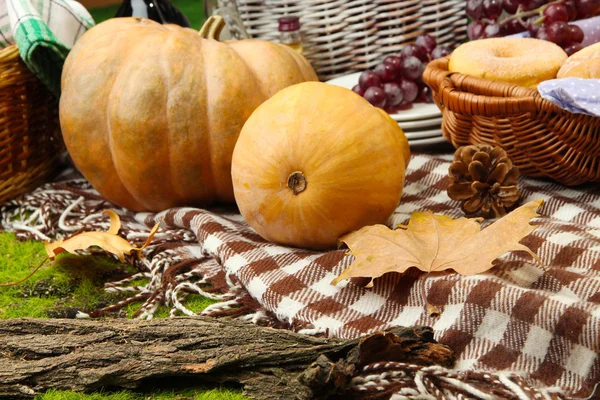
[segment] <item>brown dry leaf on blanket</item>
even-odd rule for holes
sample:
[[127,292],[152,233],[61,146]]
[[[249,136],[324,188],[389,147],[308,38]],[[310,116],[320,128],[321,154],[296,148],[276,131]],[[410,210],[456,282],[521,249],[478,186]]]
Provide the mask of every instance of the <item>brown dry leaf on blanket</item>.
[[400,226],[400,229],[392,230],[383,225],[368,226],[344,236],[339,241],[346,243],[356,260],[333,281],[334,285],[342,280],[358,277],[377,278],[389,272],[403,272],[412,267],[428,272],[434,272],[452,269],[462,275],[472,275],[484,272],[493,267],[493,260],[510,251],[525,251],[537,259],[536,254],[518,242],[537,228],[528,222],[538,216],[537,211],[543,204],[543,200],[529,202],[513,211],[484,229],[480,228],[481,218],[466,218],[454,219],[448,216],[436,215],[430,212],[413,212],[407,226]]
[[119,216],[114,212],[110,210],[105,210],[104,213],[108,214],[110,218],[110,226],[107,232],[84,232],[74,236],[66,240],[59,240],[55,242],[50,242],[46,241],[44,245],[49,258],[52,259],[57,255],[65,251],[73,253],[77,250],[81,250],[86,249],[92,246],[97,246],[117,256],[122,263],[125,255],[134,252],[139,252],[148,246],[158,229],[160,222],[153,227],[146,241],[142,247],[136,248],[124,239],[117,235],[121,225]]

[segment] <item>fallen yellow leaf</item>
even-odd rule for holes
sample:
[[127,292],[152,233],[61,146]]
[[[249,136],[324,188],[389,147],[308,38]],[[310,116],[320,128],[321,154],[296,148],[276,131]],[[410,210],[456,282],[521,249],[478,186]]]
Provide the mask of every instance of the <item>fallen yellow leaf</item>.
[[372,280],[389,272],[403,272],[412,266],[426,272],[433,272],[451,269],[463,275],[471,275],[484,272],[493,267],[493,260],[510,251],[525,251],[537,259],[536,254],[518,242],[535,230],[536,226],[529,224],[530,220],[538,216],[537,212],[544,200],[530,202],[516,209],[484,229],[480,227],[481,219],[453,218],[426,212],[414,212],[407,226],[394,231],[383,225],[368,226],[344,236],[339,241],[346,243],[356,260],[333,281],[334,286],[342,280],[358,277],[369,277],[371,281],[368,286],[372,286]]
[[97,246],[117,256],[121,262],[124,262],[124,256],[133,252],[139,252],[148,246],[158,229],[160,222],[155,225],[151,231],[146,241],[142,247],[136,248],[124,239],[117,235],[121,225],[119,216],[114,212],[110,210],[105,210],[104,213],[108,214],[110,218],[110,228],[105,232],[84,232],[74,236],[66,240],[58,240],[54,242],[45,241],[44,245],[48,256],[51,260],[57,255],[65,251],[73,253],[77,250],[83,250],[93,246]]

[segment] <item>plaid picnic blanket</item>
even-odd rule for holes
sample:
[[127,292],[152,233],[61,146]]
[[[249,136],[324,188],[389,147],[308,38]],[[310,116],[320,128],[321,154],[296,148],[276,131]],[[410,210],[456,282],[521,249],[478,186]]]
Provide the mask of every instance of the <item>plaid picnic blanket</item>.
[[[185,307],[185,297],[197,293],[219,301],[203,312],[208,315],[243,315],[251,321],[311,334],[350,338],[394,326],[428,325],[434,329],[436,339],[452,348],[458,360],[453,370],[393,363],[377,363],[365,367],[352,382],[357,398],[423,399],[432,398],[568,399],[589,397],[600,378],[600,191],[598,184],[571,188],[546,180],[521,177],[522,202],[544,198],[538,229],[523,241],[539,255],[541,264],[520,253],[509,253],[499,259],[496,266],[487,273],[466,277],[451,273],[428,275],[414,271],[383,276],[370,290],[355,282],[333,287],[330,282],[353,261],[345,250],[314,252],[274,245],[261,239],[234,209],[173,208],[157,214],[128,212],[104,201],[81,177],[64,176],[17,201],[6,202],[1,208],[3,227],[25,237],[69,236],[81,230],[108,229],[108,218],[100,213],[104,208],[113,208],[122,216],[124,237],[135,243],[142,243],[155,221],[164,220],[154,245],[146,250],[143,271],[129,279],[108,284],[106,290],[130,293],[130,298],[103,311],[108,312],[133,301],[144,301],[137,317],[150,319],[160,304],[167,304],[173,315],[194,313]],[[393,223],[406,223],[412,211],[427,210],[457,217],[462,215],[458,203],[449,199],[446,192],[451,154],[414,154],[408,168],[402,201],[393,218]],[[423,297],[441,309],[439,317],[431,317],[424,308]],[[129,283],[144,276],[149,282],[139,287]]]
[[16,43],[19,49],[21,57],[30,70],[57,96],[60,92],[60,80],[63,64],[70,50],[79,37],[95,24],[92,17],[83,5],[73,0],[0,0],[0,49]]

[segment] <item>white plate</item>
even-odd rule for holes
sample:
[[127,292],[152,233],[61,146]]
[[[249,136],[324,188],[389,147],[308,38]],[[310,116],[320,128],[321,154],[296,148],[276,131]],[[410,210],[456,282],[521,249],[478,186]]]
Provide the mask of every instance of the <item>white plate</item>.
[[[389,114],[395,121],[411,121],[435,118],[441,116],[441,112],[437,106],[433,103],[415,103],[411,109],[400,111],[394,114]],[[351,89],[358,83],[358,78],[362,72],[356,72],[332,79],[325,82],[331,84]]]
[[426,119],[422,120],[408,121],[400,121],[399,125],[405,132],[419,128],[440,128],[442,121],[442,117],[438,117],[436,118]]
[[427,146],[450,143],[443,137],[433,137],[435,138],[430,138],[414,140],[409,140],[409,146],[413,147],[414,146]]
[[393,119],[399,122],[415,121],[416,120],[430,119],[436,117],[441,117],[441,112],[435,103],[414,103],[412,108],[408,110],[401,111],[397,113],[390,115]]
[[409,141],[417,139],[422,139],[426,138],[439,137],[443,135],[442,131],[438,127],[438,129],[408,132],[404,132],[406,136]]

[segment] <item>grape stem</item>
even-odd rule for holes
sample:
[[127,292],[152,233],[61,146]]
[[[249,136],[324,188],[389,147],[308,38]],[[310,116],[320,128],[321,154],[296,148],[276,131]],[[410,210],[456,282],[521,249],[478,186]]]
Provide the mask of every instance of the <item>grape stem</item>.
[[543,21],[543,13],[545,9],[551,5],[557,4],[561,4],[565,2],[565,0],[555,0],[543,5],[536,9],[527,11],[523,11],[520,4],[515,14],[507,17],[497,23],[500,25],[503,25],[512,20],[517,19],[522,24],[524,23],[523,18],[525,18],[539,14],[541,18],[535,23],[538,24]]

